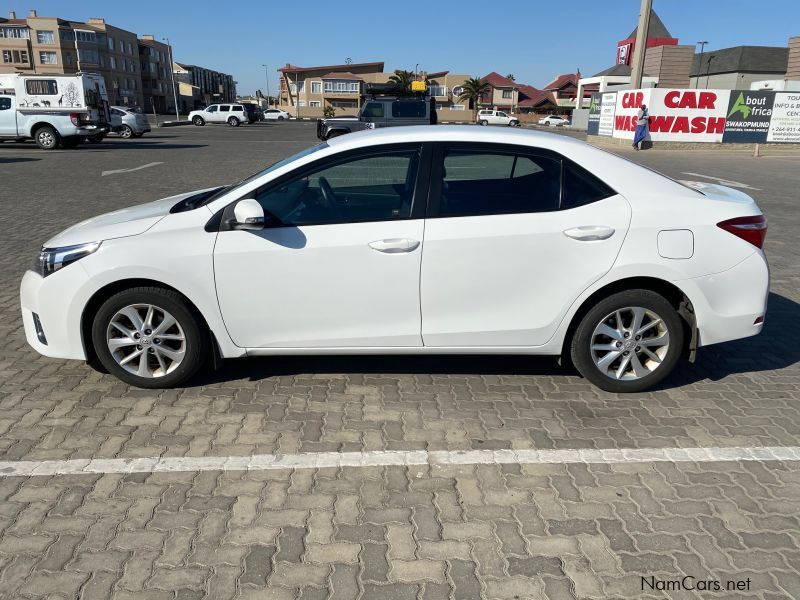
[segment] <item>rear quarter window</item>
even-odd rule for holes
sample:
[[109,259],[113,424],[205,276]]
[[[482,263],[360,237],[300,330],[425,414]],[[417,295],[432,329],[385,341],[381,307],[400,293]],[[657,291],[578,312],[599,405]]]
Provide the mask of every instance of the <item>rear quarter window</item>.
[[616,194],[614,190],[598,178],[579,166],[564,160],[563,165],[563,183],[561,209],[568,209],[592,203],[607,198]]
[[426,103],[420,102],[394,101],[392,104],[392,116],[396,118],[424,118],[426,115]]

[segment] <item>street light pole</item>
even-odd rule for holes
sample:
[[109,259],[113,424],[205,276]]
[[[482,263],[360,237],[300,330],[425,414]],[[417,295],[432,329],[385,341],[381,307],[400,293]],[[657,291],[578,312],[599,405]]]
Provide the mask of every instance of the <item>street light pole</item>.
[[706,41],[700,41],[695,43],[701,45],[701,50],[699,58],[698,68],[698,72],[695,81],[694,87],[697,88],[699,87],[699,79],[701,74],[702,68],[702,62],[704,51],[704,47],[709,43]]
[[269,84],[268,67],[265,63],[261,65],[265,68],[265,74],[267,94],[268,110],[270,107],[270,95]]
[[176,121],[180,121],[179,114],[179,109],[177,99],[177,93],[175,84],[174,71],[174,64],[171,44],[170,43],[169,38],[163,38],[167,43],[169,51],[170,68],[172,84],[173,92],[176,114]]
[[644,60],[646,49],[650,18],[652,6],[652,0],[642,0],[641,5],[636,37],[635,41],[634,52],[632,63],[630,84],[632,89],[640,89],[643,75]]

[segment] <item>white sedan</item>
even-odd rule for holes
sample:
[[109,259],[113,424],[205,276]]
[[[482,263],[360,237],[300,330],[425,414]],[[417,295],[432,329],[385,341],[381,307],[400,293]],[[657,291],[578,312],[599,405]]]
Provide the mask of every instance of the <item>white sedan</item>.
[[694,348],[758,334],[764,323],[769,280],[763,246],[767,222],[752,199],[740,191],[713,184],[685,185],[575,139],[532,131],[423,126],[382,129],[343,136],[291,156],[233,185],[183,194],[95,217],[71,227],[47,241],[21,285],[21,304],[27,340],[39,353],[52,357],[96,361],[124,382],[147,388],[174,386],[186,381],[211,358],[295,354],[506,354],[561,355],[572,361],[582,375],[605,391],[630,392],[647,389],[669,374],[682,356],[693,356]]
[[289,113],[283,110],[275,108],[271,108],[264,110],[264,120],[288,120],[290,117]]
[[566,118],[556,115],[549,115],[539,120],[539,125],[550,126],[568,126],[569,122]]

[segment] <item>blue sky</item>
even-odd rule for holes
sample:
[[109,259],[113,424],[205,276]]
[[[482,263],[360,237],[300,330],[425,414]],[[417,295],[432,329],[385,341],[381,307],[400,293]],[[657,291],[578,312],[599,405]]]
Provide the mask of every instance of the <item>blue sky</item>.
[[[246,2],[138,0],[134,2],[82,0],[10,1],[2,4],[22,17],[35,8],[41,16],[57,16],[74,20],[102,17],[109,23],[133,32],[171,38],[175,59],[234,74],[240,94],[266,88],[264,64],[269,64],[270,90],[274,93],[277,80],[276,68],[288,62],[302,66],[344,63],[348,56],[354,62],[384,61],[386,70],[401,68],[413,70],[417,62],[421,69],[483,75],[495,69],[502,74],[514,73],[517,81],[540,87],[560,73],[573,72],[578,68],[587,76],[613,65],[617,40],[623,39],[636,25],[640,0],[572,0],[556,3],[524,2],[500,3],[407,1],[349,2],[306,0],[300,3]],[[800,0],[654,0],[654,8],[674,37],[684,45],[707,39],[707,50],[745,44],[785,46],[789,37],[800,34]]]

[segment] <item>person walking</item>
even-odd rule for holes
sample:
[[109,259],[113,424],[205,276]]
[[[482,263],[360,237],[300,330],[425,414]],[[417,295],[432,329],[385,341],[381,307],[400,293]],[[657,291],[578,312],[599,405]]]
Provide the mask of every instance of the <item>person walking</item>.
[[636,152],[640,149],[639,144],[646,138],[647,134],[649,116],[647,108],[645,104],[642,104],[640,109],[637,114],[637,122],[633,142],[633,148]]

